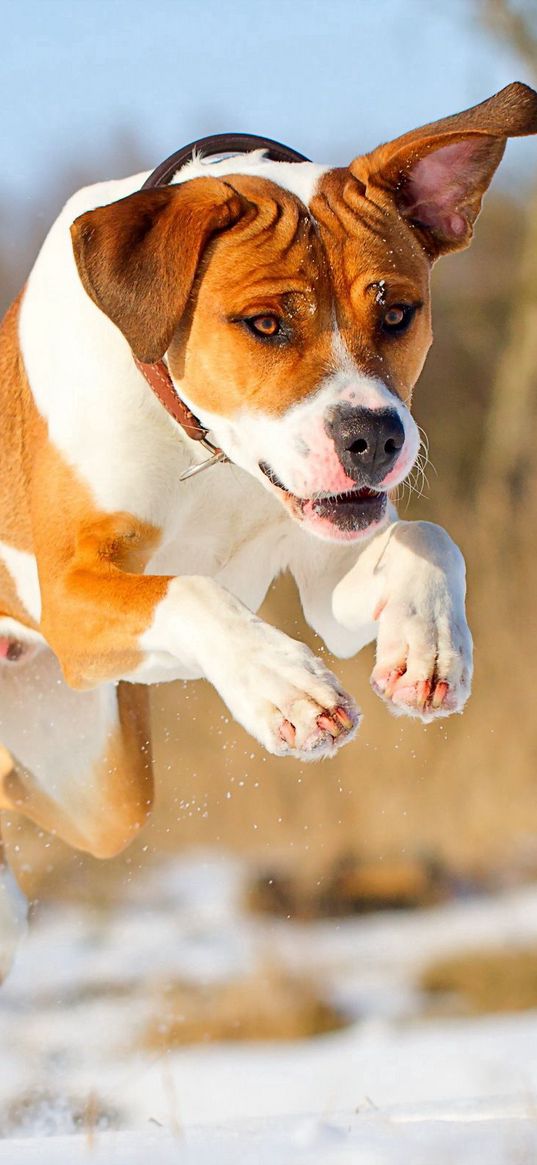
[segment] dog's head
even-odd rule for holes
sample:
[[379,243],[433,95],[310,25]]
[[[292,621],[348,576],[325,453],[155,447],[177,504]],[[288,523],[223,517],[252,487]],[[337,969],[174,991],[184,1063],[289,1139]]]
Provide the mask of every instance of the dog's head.
[[123,332],[137,358],[148,363],[165,357],[177,391],[211,432],[226,454],[275,493],[296,519],[322,538],[354,540],[370,533],[385,519],[387,493],[407,476],[417,457],[420,437],[410,411],[411,395],[431,341],[429,274],[432,263],[441,255],[468,245],[483,195],[502,156],[507,137],[537,132],[537,94],[522,84],[514,84],[481,105],[412,132],[353,161],[348,168],[330,169],[307,163],[271,163],[256,154],[206,166],[195,163],[180,173],[178,184],[140,192],[81,216],[71,228],[79,274],[89,296]]

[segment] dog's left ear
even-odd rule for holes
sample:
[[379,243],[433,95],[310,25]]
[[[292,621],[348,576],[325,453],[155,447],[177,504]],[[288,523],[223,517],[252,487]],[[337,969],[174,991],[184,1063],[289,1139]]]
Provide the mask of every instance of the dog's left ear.
[[213,178],[200,177],[180,185],[139,191],[118,201],[85,213],[75,220],[71,228],[72,243],[79,275],[87,294],[124,334],[136,356],[143,362],[156,362],[163,356],[187,306],[201,258],[209,242],[217,235],[236,224],[250,206],[227,182]]
[[373,200],[383,191],[393,198],[400,214],[413,226],[430,258],[434,259],[447,252],[465,247],[471,241],[474,223],[480,211],[482,198],[502,157],[507,137],[537,133],[537,93],[518,81],[508,86],[491,98],[467,110],[413,131],[353,161],[349,169],[365,189],[364,193]]

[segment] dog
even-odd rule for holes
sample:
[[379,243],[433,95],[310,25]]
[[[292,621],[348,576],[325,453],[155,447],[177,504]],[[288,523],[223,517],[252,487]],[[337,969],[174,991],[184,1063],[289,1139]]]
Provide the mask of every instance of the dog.
[[[217,160],[195,154],[164,185],[141,175],[91,186],[74,194],[52,227],[24,289],[3,320],[0,338],[0,386],[5,439],[0,482],[0,808],[18,811],[72,845],[103,859],[119,853],[140,830],[151,807],[152,787],[147,684],[204,676],[215,686],[236,720],[271,753],[312,760],[331,756],[353,737],[359,722],[358,708],[330,670],[305,647],[255,616],[274,576],[288,569],[296,580],[305,617],[335,656],[349,657],[377,638],[373,688],[393,711],[430,719],[462,710],[470,690],[473,650],[465,616],[465,570],[461,553],[440,526],[398,520],[389,495],[414,467],[421,441],[410,411],[412,393],[431,341],[429,273],[435,259],[469,244],[482,199],[510,136],[537,133],[537,93],[517,82],[474,108],[413,131],[340,168],[274,158],[260,149]],[[5,865],[0,883],[0,960],[5,972],[24,921],[24,902]],[[196,473],[204,464],[198,437],[214,452],[209,472]]]

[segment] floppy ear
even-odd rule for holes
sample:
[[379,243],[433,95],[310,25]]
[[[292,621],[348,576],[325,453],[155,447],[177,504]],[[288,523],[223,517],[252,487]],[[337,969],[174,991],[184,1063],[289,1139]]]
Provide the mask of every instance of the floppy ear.
[[159,360],[166,351],[187,304],[202,253],[210,238],[237,222],[248,204],[225,182],[211,178],[198,178],[180,185],[137,192],[112,204],[87,212],[76,219],[71,228],[72,242],[79,275],[86,291],[93,301],[122,331],[139,360],[149,363]]
[[417,129],[355,160],[349,169],[365,188],[366,195],[374,200],[380,189],[391,194],[399,212],[416,230],[424,247],[433,260],[443,253],[467,246],[471,240],[474,223],[480,211],[482,198],[502,157],[507,137],[537,133],[537,93],[523,83],[513,83],[488,100],[463,112]]

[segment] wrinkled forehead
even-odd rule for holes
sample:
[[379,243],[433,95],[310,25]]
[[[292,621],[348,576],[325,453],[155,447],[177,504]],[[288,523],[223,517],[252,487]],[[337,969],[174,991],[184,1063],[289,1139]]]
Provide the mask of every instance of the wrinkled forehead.
[[425,292],[428,280],[428,265],[421,247],[388,198],[374,202],[364,196],[362,186],[346,168],[323,171],[307,192],[308,205],[295,193],[270,179],[256,175],[230,174],[225,179],[251,204],[251,209],[230,232],[224,234],[217,244],[228,291],[249,289],[267,295],[296,291],[317,298],[327,294],[339,297],[361,292],[368,283],[402,276]]
[[249,291],[256,289],[262,294],[269,295],[289,291],[294,291],[312,294],[322,284],[322,277],[327,271],[326,257],[317,226],[307,207],[296,195],[268,179],[262,177],[232,174],[225,179],[247,202],[249,208],[236,225],[219,238],[215,254],[222,259],[228,290],[248,284]]
[[345,168],[329,170],[320,179],[310,202],[309,210],[317,225],[330,265],[349,281],[362,270],[369,274],[376,269],[381,277],[389,277],[390,273],[402,275],[419,283],[428,281],[429,265],[419,242],[414,236],[412,229],[400,216],[390,194],[379,189],[375,193],[375,200],[365,194],[363,185]]

